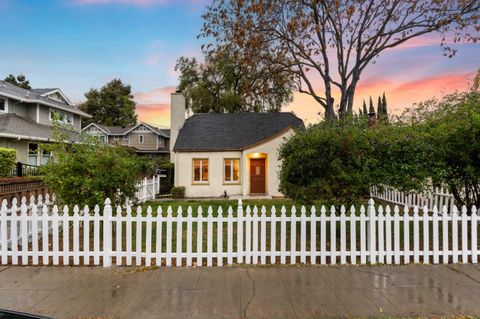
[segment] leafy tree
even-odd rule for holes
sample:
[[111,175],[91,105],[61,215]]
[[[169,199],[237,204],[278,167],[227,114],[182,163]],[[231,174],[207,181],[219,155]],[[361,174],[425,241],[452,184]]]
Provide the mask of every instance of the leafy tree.
[[368,194],[370,182],[368,171],[368,167],[375,167],[374,159],[374,148],[370,141],[371,132],[368,127],[367,120],[363,117],[337,121],[325,121],[310,127],[305,132],[299,132],[281,147],[279,154],[282,164],[280,174],[280,190],[288,197],[308,203],[319,198],[339,204],[349,204],[355,202],[358,198]]
[[13,74],[9,74],[4,80],[5,81],[15,85],[22,88],[27,89],[31,89],[31,88],[29,80],[26,79],[25,75],[21,74],[17,75],[16,78]]
[[93,138],[84,136],[80,137],[79,143],[69,143],[73,133],[56,128],[55,133],[55,143],[42,146],[52,151],[54,155],[54,160],[41,167],[42,177],[43,182],[55,193],[60,203],[70,204],[87,205],[93,206],[104,202],[106,198],[110,198],[113,203],[120,204],[124,203],[127,197],[133,200],[137,184],[145,167],[145,160],[136,156],[131,150],[121,147],[112,147]]
[[135,104],[131,90],[131,86],[123,83],[120,79],[114,79],[100,89],[92,89],[85,94],[87,100],[78,107],[83,111],[93,116],[91,119],[87,119],[81,122],[85,126],[92,122],[109,126],[125,126],[137,124],[137,116],[135,113]]
[[[354,97],[362,72],[386,50],[428,33],[438,32],[442,38],[441,43],[445,55],[451,57],[456,53],[446,42],[447,37],[453,38],[456,42],[462,40],[476,42],[478,37],[480,1],[476,0],[447,0],[429,1],[417,0],[403,1],[399,0],[387,1],[370,0],[360,1],[334,0],[317,1],[265,0],[214,0],[203,17],[205,21],[201,36],[211,42],[207,49],[209,53],[232,51],[240,52],[246,58],[242,61],[250,66],[260,63],[271,64],[285,68],[295,78],[299,91],[313,97],[323,109],[327,118],[332,119],[336,117],[334,107],[338,105],[338,114],[352,114]],[[313,82],[319,78],[323,81],[323,93]],[[335,101],[334,97],[339,92],[340,101]]]
[[289,74],[282,69],[259,63],[253,66],[243,64],[239,56],[229,53],[228,55],[222,54],[206,56],[206,63],[200,63],[194,58],[181,57],[177,62],[175,69],[180,72],[178,89],[185,94],[188,108],[195,112],[233,112],[252,111],[256,112],[267,111],[279,111],[281,107],[292,101],[293,82]]

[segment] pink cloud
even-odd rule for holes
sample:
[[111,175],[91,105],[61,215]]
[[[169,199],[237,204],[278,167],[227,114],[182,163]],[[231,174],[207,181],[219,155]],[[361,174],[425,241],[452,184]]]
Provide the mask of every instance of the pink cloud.
[[165,87],[157,88],[147,92],[140,92],[134,93],[134,99],[137,104],[150,105],[148,104],[170,103],[170,94],[175,92],[176,88],[172,86]]

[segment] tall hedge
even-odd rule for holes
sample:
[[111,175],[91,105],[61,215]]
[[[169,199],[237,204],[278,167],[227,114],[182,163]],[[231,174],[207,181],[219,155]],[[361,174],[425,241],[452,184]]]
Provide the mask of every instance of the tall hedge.
[[4,177],[9,175],[11,171],[11,170],[15,164],[16,158],[16,151],[15,149],[5,148],[0,147],[0,177]]

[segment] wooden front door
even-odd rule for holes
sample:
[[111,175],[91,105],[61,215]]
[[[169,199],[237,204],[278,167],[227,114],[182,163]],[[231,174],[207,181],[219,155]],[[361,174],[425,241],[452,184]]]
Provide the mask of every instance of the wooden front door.
[[265,165],[265,159],[264,158],[260,159],[250,159],[250,194],[266,194],[265,187],[266,176]]

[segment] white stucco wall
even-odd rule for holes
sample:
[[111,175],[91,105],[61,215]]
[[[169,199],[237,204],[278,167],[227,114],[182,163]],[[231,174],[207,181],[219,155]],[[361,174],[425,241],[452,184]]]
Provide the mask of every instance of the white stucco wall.
[[[275,196],[283,196],[279,191],[279,174],[281,163],[278,159],[278,151],[281,144],[294,134],[294,130],[291,129],[278,136],[269,140],[264,143],[243,151],[225,152],[189,152],[173,153],[173,159],[175,166],[175,186],[184,186],[186,189],[186,197],[219,197],[226,191],[229,196],[234,195],[241,195],[245,196],[250,194],[250,157],[260,155],[255,153],[262,153],[261,157],[266,157],[266,191],[268,195]],[[225,184],[223,180],[223,160],[228,158],[240,158],[241,176],[240,183],[234,184]],[[193,183],[193,159],[209,159],[209,182],[206,184],[197,184]]]

